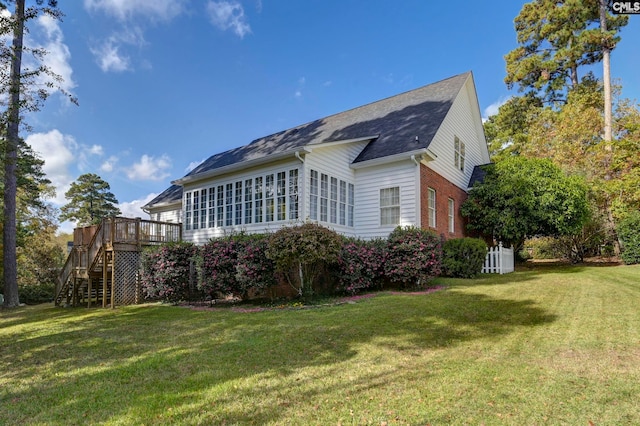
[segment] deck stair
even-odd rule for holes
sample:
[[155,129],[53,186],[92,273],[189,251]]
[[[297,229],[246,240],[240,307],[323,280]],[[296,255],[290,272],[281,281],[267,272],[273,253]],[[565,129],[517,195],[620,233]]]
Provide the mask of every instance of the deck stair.
[[143,247],[181,241],[182,224],[119,217],[105,218],[100,224],[74,229],[74,243],[60,275],[56,290],[55,305],[76,306],[86,305],[90,307],[94,304],[105,307],[138,303],[141,299],[140,284],[138,278],[140,255]]

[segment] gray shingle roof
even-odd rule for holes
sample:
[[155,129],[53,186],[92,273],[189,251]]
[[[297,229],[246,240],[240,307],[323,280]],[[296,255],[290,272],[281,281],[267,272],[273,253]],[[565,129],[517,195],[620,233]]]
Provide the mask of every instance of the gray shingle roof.
[[173,184],[145,205],[144,208],[151,206],[155,206],[163,204],[171,204],[182,201],[182,196],[183,190],[182,186]]
[[[471,73],[467,72],[426,86],[330,116],[277,133],[254,140],[250,144],[213,155],[191,171],[185,177],[213,171],[219,168],[258,159],[308,146],[331,142],[374,136],[379,136],[370,142],[354,161],[356,163],[427,148],[431,142],[459,92]],[[146,206],[167,202],[159,196]],[[167,195],[175,195],[173,191]]]

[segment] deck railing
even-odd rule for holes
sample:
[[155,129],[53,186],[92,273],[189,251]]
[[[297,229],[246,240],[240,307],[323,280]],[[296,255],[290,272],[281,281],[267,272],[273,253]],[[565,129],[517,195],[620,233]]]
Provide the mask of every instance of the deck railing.
[[89,272],[90,268],[94,268],[98,262],[100,251],[107,246],[113,249],[114,244],[131,244],[139,247],[172,242],[178,242],[182,240],[182,225],[178,223],[151,221],[139,218],[112,217],[103,219],[101,224],[78,228],[74,228],[74,245],[59,276],[59,281],[56,287],[56,297],[66,282],[76,273]]

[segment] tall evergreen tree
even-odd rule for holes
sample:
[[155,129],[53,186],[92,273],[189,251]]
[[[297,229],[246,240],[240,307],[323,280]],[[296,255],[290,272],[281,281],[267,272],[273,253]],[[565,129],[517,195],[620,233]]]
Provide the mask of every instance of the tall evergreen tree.
[[519,46],[506,55],[507,73],[505,80],[509,88],[517,85],[520,91],[536,94],[549,103],[564,102],[568,91],[577,87],[581,80],[579,72],[579,68],[601,62],[605,53],[612,51],[620,40],[618,33],[628,22],[628,16],[613,16],[604,12],[601,22],[600,0],[535,0],[524,5],[514,22]]
[[[8,4],[15,3],[14,14],[0,14],[0,39],[0,62],[5,66],[0,66],[0,94],[7,95],[7,109],[0,118],[0,125],[6,132],[3,160],[4,164],[3,213],[2,227],[3,239],[4,307],[14,307],[19,305],[17,277],[16,233],[17,229],[16,216],[16,208],[18,160],[20,139],[21,115],[22,111],[37,111],[49,94],[61,82],[61,77],[41,63],[46,52],[41,49],[31,49],[23,44],[26,23],[44,14],[59,20],[63,14],[57,9],[57,0],[36,0],[34,4],[26,8],[24,0],[12,0],[8,1],[0,1],[0,11],[8,10]],[[22,58],[24,53],[31,53],[38,64],[34,69],[23,69]],[[49,80],[44,87],[36,81],[43,76],[48,76]],[[11,40],[11,44],[7,46],[7,40]]]
[[61,208],[60,221],[71,220],[76,222],[80,226],[85,226],[94,224],[98,224],[105,218],[122,214],[117,206],[118,202],[114,194],[110,192],[110,185],[99,176],[95,174],[89,173],[79,176],[78,180],[72,183],[70,188],[65,194],[65,198],[70,201]]

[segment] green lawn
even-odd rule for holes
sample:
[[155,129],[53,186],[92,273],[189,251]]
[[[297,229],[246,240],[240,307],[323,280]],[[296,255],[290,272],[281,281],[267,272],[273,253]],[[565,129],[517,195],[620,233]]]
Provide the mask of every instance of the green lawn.
[[424,295],[382,294],[347,304],[306,309],[282,309],[242,313],[226,309],[202,311],[156,304],[109,309],[57,308],[47,305],[0,311],[0,424],[109,424],[118,425],[159,424],[488,424],[640,425],[640,266],[599,267],[567,266],[521,270],[505,276],[487,276],[474,280],[436,280],[447,289]]

